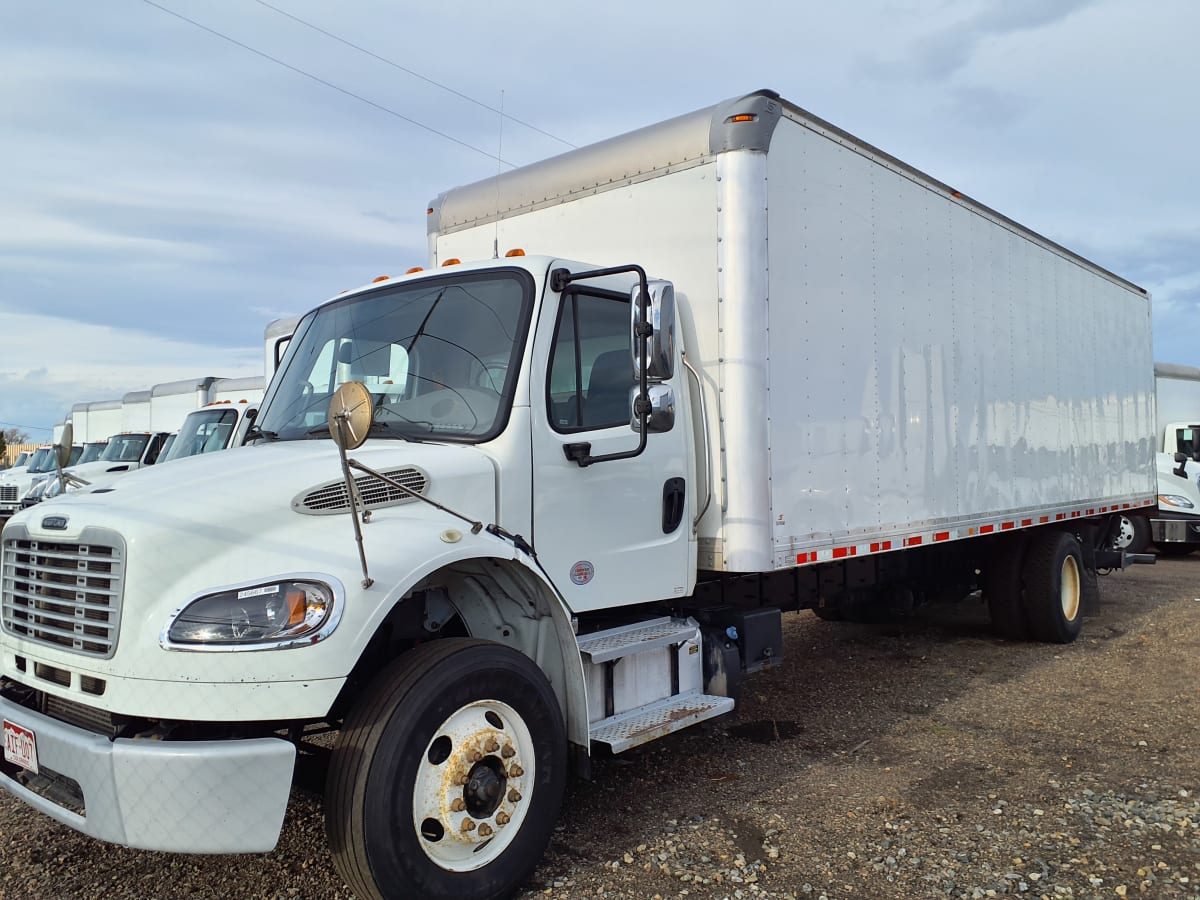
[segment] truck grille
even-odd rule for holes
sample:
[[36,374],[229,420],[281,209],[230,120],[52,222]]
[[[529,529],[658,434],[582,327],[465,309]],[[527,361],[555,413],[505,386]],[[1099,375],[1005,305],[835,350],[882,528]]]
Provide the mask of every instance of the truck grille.
[[[343,512],[349,508],[345,480],[339,480],[318,487],[299,497],[292,504],[297,511],[313,514],[325,514]],[[409,502],[415,499],[403,491],[368,474],[355,476],[355,483],[365,506],[369,509]],[[426,491],[428,483],[425,473],[413,467],[406,467],[382,473],[420,494]]]
[[13,484],[0,485],[0,502],[15,503],[17,500],[17,486]]
[[123,582],[123,548],[112,543],[71,543],[6,537],[3,542],[3,561],[0,570],[0,617],[4,630],[19,637],[94,657],[109,658],[115,653]]

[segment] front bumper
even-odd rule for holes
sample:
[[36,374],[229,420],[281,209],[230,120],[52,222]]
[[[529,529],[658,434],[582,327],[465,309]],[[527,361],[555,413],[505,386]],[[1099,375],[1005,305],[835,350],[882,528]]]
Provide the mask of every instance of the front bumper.
[[296,752],[293,744],[278,738],[180,742],[108,738],[45,716],[0,697],[0,717],[35,733],[39,769],[75,782],[82,797],[81,812],[74,811],[34,790],[40,779],[0,760],[0,786],[40,812],[93,838],[138,849],[188,853],[249,853],[270,851],[276,845],[289,797]]
[[1177,543],[1200,544],[1200,516],[1178,513],[1166,512],[1160,508],[1156,516],[1150,519],[1151,535],[1153,543]]

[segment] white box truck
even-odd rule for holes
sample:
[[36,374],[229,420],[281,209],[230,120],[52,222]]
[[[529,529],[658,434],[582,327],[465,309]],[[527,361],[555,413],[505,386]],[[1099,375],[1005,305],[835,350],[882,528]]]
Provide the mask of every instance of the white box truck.
[[1151,540],[1159,554],[1173,556],[1189,554],[1200,548],[1200,466],[1187,467],[1189,462],[1200,462],[1200,369],[1176,364],[1155,362],[1157,434],[1160,442],[1156,454],[1158,481],[1158,505],[1144,516],[1131,517],[1127,527],[1128,549],[1139,552]]
[[[340,295],[303,317],[269,386],[248,447],[138,473],[137,490],[79,494],[15,517],[4,530],[0,702],[6,741],[0,784],[35,809],[101,840],[169,852],[258,852],[275,846],[299,749],[314,732],[338,731],[326,782],[326,827],[337,867],[359,897],[491,897],[511,894],[534,867],[553,830],[569,766],[584,774],[594,747],[621,751],[734,709],[744,674],[781,660],[781,610],[813,609],[830,618],[982,592],[1004,634],[1070,642],[1097,593],[1095,570],[1130,561],[1110,545],[1121,512],[1154,505],[1153,377],[1148,296],[1135,286],[768,92],[758,92],[439,196],[429,208],[431,267]],[[58,567],[72,572],[72,587],[54,593]]]
[[260,375],[234,379],[215,379],[208,391],[210,399],[203,407],[188,414],[179,429],[177,437],[160,459],[160,463],[239,446],[263,396],[265,383]]

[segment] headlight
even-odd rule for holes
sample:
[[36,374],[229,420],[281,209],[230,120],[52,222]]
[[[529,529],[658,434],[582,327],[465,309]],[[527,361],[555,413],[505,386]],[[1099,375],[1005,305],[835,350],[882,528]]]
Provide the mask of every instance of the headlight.
[[1159,494],[1158,499],[1159,503],[1174,507],[1190,509],[1195,507],[1193,502],[1187,498],[1179,495],[1165,494]]
[[335,591],[322,582],[296,579],[229,589],[197,598],[181,609],[167,625],[162,646],[185,645],[176,649],[201,649],[205,646],[219,645],[226,649],[250,649],[255,645],[313,644],[329,634],[335,624]]
[[42,493],[44,499],[49,499],[58,495],[61,491],[61,480],[56,477],[48,482],[47,485]]

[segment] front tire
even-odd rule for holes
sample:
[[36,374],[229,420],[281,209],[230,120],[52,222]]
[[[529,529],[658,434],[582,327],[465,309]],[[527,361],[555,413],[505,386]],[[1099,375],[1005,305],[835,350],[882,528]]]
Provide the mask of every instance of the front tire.
[[542,671],[524,655],[501,644],[451,637],[417,647],[380,672],[348,715],[331,759],[326,798],[326,827],[336,868],[356,894],[364,898],[455,898],[459,900],[485,900],[509,896],[532,872],[549,842],[565,788],[566,758],[565,728],[556,696]]
[[1151,542],[1151,533],[1149,521],[1146,517],[1139,515],[1120,515],[1118,531],[1112,542],[1112,549],[1123,550],[1129,553],[1143,553],[1147,551]]
[[1071,643],[1078,635],[1082,626],[1085,570],[1080,545],[1073,535],[1064,532],[1048,530],[1032,536],[1023,567],[1024,599],[1026,618],[1031,636],[1036,640],[1055,643]]

